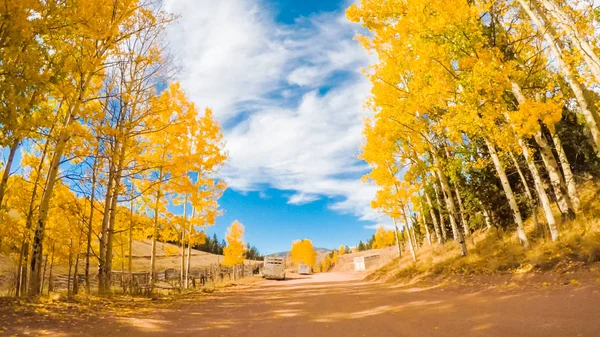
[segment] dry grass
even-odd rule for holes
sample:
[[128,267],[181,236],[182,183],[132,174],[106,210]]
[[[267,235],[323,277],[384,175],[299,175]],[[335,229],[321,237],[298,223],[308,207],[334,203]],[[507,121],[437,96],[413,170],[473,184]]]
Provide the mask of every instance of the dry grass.
[[[477,232],[467,239],[469,255],[465,257],[460,256],[458,244],[454,242],[449,242],[442,245],[424,246],[418,251],[418,259],[415,264],[407,253],[401,259],[395,259],[369,276],[370,279],[381,279],[385,280],[404,279],[419,277],[430,277],[438,275],[473,275],[507,273],[522,273],[555,270],[562,272],[600,261],[600,201],[597,197],[600,192],[599,183],[590,183],[579,188],[583,204],[583,210],[576,220],[561,224],[559,241],[553,242],[544,238],[542,233],[537,233],[530,219],[526,222],[526,227],[531,246],[528,250],[521,246],[514,231],[504,232],[495,229]],[[543,213],[538,217],[543,220]],[[561,218],[556,214],[557,219]]]
[[393,260],[397,255],[397,250],[396,246],[391,246],[393,247],[388,247],[379,249],[375,249],[347,254],[342,255],[338,257],[338,261],[336,265],[330,271],[337,272],[349,272],[354,271],[354,257],[373,255],[380,255],[379,266],[383,266]]
[[[163,271],[167,269],[179,269],[181,265],[180,247],[169,243],[157,242],[156,253],[156,271]],[[143,240],[141,241],[134,241],[132,247],[132,268],[134,272],[150,270],[151,240]],[[16,268],[14,257],[0,254],[0,296],[13,291],[15,272]],[[223,256],[204,252],[192,249],[191,254],[190,265],[191,269],[201,268],[218,264],[223,260]],[[117,271],[122,270],[127,270],[127,257],[121,258],[119,250],[115,250],[115,258],[113,262],[113,270]],[[66,261],[58,261],[53,267],[53,273],[55,276],[60,275],[67,275],[69,269]],[[93,258],[91,262],[90,275],[97,275],[97,260]],[[245,264],[256,263],[263,263],[246,259]],[[83,261],[80,260],[79,272],[82,273]]]
[[[167,243],[157,242],[156,265],[156,270],[176,269],[180,268],[181,261],[180,248],[179,246]],[[150,266],[151,244],[151,240],[143,240],[141,241],[134,241],[132,248],[133,254],[132,269],[135,271],[148,271]],[[219,264],[223,259],[223,255],[217,255],[196,250],[191,250],[190,268],[200,268],[215,264]],[[255,261],[246,260],[245,263],[254,263]],[[121,267],[118,264],[113,266],[116,269]]]

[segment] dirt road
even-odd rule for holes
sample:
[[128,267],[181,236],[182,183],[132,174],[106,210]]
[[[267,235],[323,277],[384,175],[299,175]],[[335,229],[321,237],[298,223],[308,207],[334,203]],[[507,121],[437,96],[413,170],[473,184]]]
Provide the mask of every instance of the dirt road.
[[285,281],[267,281],[214,293],[196,301],[158,310],[148,313],[136,313],[123,317],[89,318],[86,322],[66,324],[61,328],[49,326],[43,330],[14,326],[9,333],[36,335],[44,333],[54,336],[213,336],[268,337],[369,336],[373,337],[474,336],[600,336],[600,286],[567,286],[549,289],[470,291],[466,289],[416,288],[364,282],[348,274],[327,273]]

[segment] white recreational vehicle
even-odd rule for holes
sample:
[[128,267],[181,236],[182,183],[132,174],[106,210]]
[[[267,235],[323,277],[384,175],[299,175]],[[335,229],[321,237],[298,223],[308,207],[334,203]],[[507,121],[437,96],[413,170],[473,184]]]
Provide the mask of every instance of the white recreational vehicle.
[[264,264],[263,273],[263,277],[267,279],[276,279],[285,280],[285,262],[284,258],[278,257],[265,257]]
[[311,266],[310,266],[306,264],[299,264],[298,267],[298,274],[303,275],[307,275],[311,274]]

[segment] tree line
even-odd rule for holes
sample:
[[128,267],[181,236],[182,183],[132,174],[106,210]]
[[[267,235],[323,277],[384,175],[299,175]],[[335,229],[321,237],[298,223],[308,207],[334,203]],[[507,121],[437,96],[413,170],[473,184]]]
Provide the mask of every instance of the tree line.
[[[361,156],[372,169],[363,179],[375,183],[379,188],[371,206],[393,220],[397,239],[406,237],[406,244],[415,261],[419,232],[431,243],[456,242],[463,256],[468,254],[466,240],[475,230],[497,227],[514,233],[523,247],[528,249],[535,240],[557,241],[570,222],[584,213],[580,197],[580,183],[598,176],[598,152],[600,148],[600,135],[597,86],[600,82],[600,54],[597,44],[598,11],[589,3],[548,0],[465,1],[406,0],[398,1],[362,0],[348,8],[347,15],[351,21],[359,23],[371,33],[357,38],[366,49],[377,54],[377,62],[364,71],[373,85],[367,105],[375,114],[363,125],[365,141]],[[531,217],[535,231],[528,231],[525,227],[526,217]]]
[[[8,159],[2,163],[0,186],[0,252],[11,254],[17,266],[15,285],[17,295],[39,295],[42,289],[47,265],[61,263],[69,266],[69,275],[84,272],[86,290],[90,292],[90,279],[97,274],[99,293],[110,292],[111,272],[116,264],[126,265],[131,278],[133,240],[151,239],[151,257],[149,265],[152,286],[155,282],[157,240],[178,242],[181,250],[181,279],[188,279],[191,247],[202,243],[204,236],[200,230],[213,224],[219,213],[218,200],[227,186],[215,176],[226,159],[221,128],[210,109],[200,110],[189,100],[180,84],[171,80],[176,70],[165,41],[164,31],[175,18],[161,8],[161,2],[148,0],[95,1],[79,0],[55,1],[22,0],[5,2],[0,11],[0,98],[0,143]],[[77,281],[69,291],[77,292]]]
[[[192,248],[201,251],[218,255],[224,255],[225,248],[228,246],[228,242],[223,239],[220,242],[216,233],[214,233],[212,237],[207,236],[205,240],[201,243],[192,246]],[[264,258],[259,251],[256,246],[251,245],[247,241],[244,245],[245,258],[251,260],[263,260]]]

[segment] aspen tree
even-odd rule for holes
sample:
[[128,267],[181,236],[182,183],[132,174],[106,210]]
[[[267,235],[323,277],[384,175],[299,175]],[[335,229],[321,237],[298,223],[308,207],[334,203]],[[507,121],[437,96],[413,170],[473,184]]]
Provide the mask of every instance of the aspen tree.
[[[310,266],[315,269],[316,265],[316,257],[317,255],[311,240],[307,239],[297,240],[293,242],[291,247],[290,254],[291,259],[297,264],[305,264]],[[340,250],[340,255],[344,253]]]
[[121,40],[125,39],[131,35],[125,24],[130,17],[140,8],[135,0],[128,0],[111,3],[100,3],[84,1],[78,1],[73,6],[76,10],[72,13],[65,13],[65,29],[71,35],[74,27],[76,46],[71,48],[69,44],[63,42],[67,40],[57,35],[50,43],[56,43],[53,49],[73,57],[65,62],[64,67],[72,72],[75,76],[63,82],[61,89],[69,103],[60,112],[63,116],[56,142],[51,152],[52,157],[39,207],[39,212],[33,242],[33,249],[30,267],[29,295],[39,295],[41,279],[42,247],[49,209],[50,202],[57,179],[60,164],[77,120],[84,114],[90,93],[94,91],[98,84],[105,60]]
[[226,234],[226,239],[227,245],[224,249],[224,258],[221,264],[234,268],[234,278],[235,276],[235,266],[243,263],[245,259],[247,248],[244,243],[244,233],[245,229],[243,225],[236,220],[230,226]]
[[525,0],[517,0],[534,24],[541,33],[544,39],[551,51],[561,71],[574,94],[579,106],[581,114],[584,116],[587,126],[592,136],[594,146],[596,151],[600,151],[600,129],[598,123],[598,119],[591,109],[592,104],[585,99],[583,86],[576,78],[574,72],[564,59],[557,38],[558,35],[552,25],[552,24],[542,18],[535,2],[530,3]]

